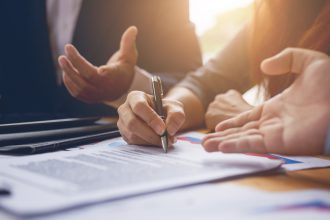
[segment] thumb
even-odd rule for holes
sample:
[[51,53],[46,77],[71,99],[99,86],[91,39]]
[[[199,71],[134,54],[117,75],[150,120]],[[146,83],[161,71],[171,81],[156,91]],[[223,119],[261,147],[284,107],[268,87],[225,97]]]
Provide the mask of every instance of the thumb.
[[138,31],[138,30],[135,26],[131,26],[123,33],[120,44],[120,48],[119,50],[121,58],[125,58],[128,62],[131,62],[135,64],[137,59],[137,58],[136,39]]
[[261,69],[265,74],[272,75],[279,75],[291,72],[292,73],[300,74],[312,63],[321,59],[328,59],[328,56],[325,54],[311,50],[296,48],[288,48],[274,56],[266,59],[261,63]]

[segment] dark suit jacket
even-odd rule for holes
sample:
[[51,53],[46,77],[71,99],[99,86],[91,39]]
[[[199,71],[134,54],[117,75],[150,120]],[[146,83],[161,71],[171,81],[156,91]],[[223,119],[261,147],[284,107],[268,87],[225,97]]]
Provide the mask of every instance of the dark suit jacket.
[[[126,28],[131,25],[137,26],[139,30],[137,41],[139,56],[138,65],[150,72],[165,76],[164,80],[170,84],[183,77],[185,73],[197,68],[201,65],[200,51],[193,27],[189,21],[188,6],[188,0],[84,0],[82,6],[74,34],[73,43],[83,55],[95,65],[105,64],[108,59],[118,48],[121,36]],[[70,96],[65,87],[56,85],[56,74],[50,47],[46,17],[45,0],[1,0],[0,5],[1,30],[0,43],[0,96],[0,112],[3,120],[9,114],[44,114],[72,116],[100,115],[113,114],[114,110],[103,105],[88,105],[76,100]]]

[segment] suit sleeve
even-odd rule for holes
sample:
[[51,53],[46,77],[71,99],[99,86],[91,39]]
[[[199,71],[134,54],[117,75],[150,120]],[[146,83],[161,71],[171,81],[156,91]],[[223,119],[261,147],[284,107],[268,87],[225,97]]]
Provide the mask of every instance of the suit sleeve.
[[210,102],[214,99],[217,94],[223,93],[230,89],[233,89],[243,93],[249,89],[252,85],[249,75],[248,48],[247,29],[245,25],[228,44],[212,59],[196,71],[191,72],[187,77],[180,82],[177,86],[186,88],[192,91],[196,95],[197,95],[202,102],[205,110]]

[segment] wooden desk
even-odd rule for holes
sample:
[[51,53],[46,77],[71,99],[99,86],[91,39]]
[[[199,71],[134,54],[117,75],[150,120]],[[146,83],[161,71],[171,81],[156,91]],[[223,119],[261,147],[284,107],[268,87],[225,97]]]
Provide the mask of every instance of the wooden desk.
[[[249,186],[256,188],[261,189],[268,191],[289,191],[293,190],[314,189],[325,189],[330,190],[330,168],[322,168],[318,169],[313,169],[294,171],[288,171],[281,173],[268,174],[256,175],[245,177],[236,180],[228,181],[233,183],[238,184]],[[209,131],[205,129],[201,129],[197,131],[199,132],[207,133]],[[330,156],[320,156],[320,158],[330,160]]]
[[315,169],[295,171],[290,171],[279,174],[269,174],[259,175],[247,177],[232,181],[233,183],[238,184],[249,186],[268,191],[289,191],[293,190],[314,189],[325,189],[330,190],[330,168],[322,168],[320,169]]

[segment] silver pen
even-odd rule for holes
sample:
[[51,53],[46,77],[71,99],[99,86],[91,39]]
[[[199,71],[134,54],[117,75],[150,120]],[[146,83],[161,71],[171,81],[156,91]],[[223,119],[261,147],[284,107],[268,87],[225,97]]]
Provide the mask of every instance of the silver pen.
[[[154,104],[156,113],[165,121],[165,113],[163,107],[162,100],[163,96],[163,92],[161,80],[159,76],[152,76],[152,80],[151,78],[152,84],[152,88],[154,99]],[[161,137],[161,141],[162,147],[165,153],[167,153],[168,149],[168,137],[166,129],[163,134],[159,137]]]

